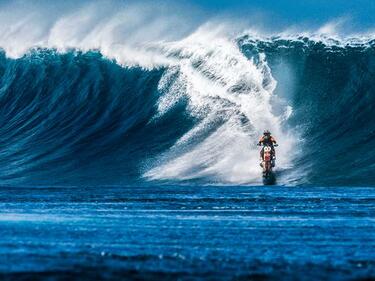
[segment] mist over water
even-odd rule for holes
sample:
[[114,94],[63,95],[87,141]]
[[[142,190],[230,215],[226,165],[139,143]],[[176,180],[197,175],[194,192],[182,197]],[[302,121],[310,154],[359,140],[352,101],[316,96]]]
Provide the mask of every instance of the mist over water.
[[206,22],[203,18],[184,15],[183,7],[162,5],[157,7],[141,4],[82,3],[78,6],[64,5],[59,12],[50,13],[50,7],[15,3],[4,5],[1,11],[0,46],[3,50],[0,60],[1,90],[0,179],[2,184],[95,185],[113,185],[151,182],[219,184],[261,184],[257,142],[264,129],[270,129],[280,145],[277,151],[277,184],[334,184],[373,185],[373,154],[369,151],[372,146],[372,123],[374,45],[372,35],[340,36],[334,33],[337,26],[331,22],[315,32],[292,31],[269,35],[241,24],[238,29],[228,19],[219,24],[217,19]]

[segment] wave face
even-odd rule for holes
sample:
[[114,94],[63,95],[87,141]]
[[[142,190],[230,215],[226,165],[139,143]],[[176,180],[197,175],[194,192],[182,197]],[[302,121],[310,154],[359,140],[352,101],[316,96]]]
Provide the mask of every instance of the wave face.
[[[150,137],[160,128],[148,123],[154,113],[154,104],[157,97],[157,86],[162,70],[146,71],[137,68],[129,69],[123,68],[105,59],[98,53],[69,53],[61,55],[49,50],[36,50],[17,60],[7,59],[2,53],[0,66],[1,72],[1,153],[0,158],[2,183],[46,184],[109,183],[121,183],[129,177],[138,178],[137,164],[145,153],[145,146],[149,149],[148,153],[162,149],[165,141],[155,138],[159,146],[152,149]],[[160,126],[169,119],[160,120]]]
[[279,184],[352,185],[375,185],[373,148],[375,118],[372,111],[375,100],[375,55],[374,42],[370,41],[353,44],[338,42],[323,43],[306,38],[259,40],[247,35],[233,40],[218,36],[214,38],[196,33],[182,40],[154,45],[152,49],[164,63],[149,67],[121,65],[95,51],[84,52],[73,50],[62,53],[52,49],[33,49],[19,58],[9,58],[4,51],[0,57],[0,164],[0,183],[31,185],[111,185],[153,182],[174,183],[261,184],[258,149],[255,144],[264,129],[270,129],[281,144],[277,152],[277,178]]
[[275,94],[285,95],[295,111],[288,122],[290,126],[297,128],[301,136],[301,153],[294,161],[294,166],[300,177],[297,182],[323,185],[375,185],[375,179],[374,170],[375,156],[373,148],[374,144],[375,117],[373,113],[373,107],[375,103],[375,40],[360,40],[352,39],[345,42],[332,40],[316,41],[303,37],[290,40],[278,38],[265,42],[254,40],[248,36],[244,36],[239,43],[241,49],[249,58],[255,53],[265,53],[268,61],[275,77],[279,82],[279,89]]

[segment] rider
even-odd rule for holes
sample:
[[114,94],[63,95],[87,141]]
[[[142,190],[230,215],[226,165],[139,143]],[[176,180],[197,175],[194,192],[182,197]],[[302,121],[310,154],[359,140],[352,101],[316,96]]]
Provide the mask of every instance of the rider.
[[260,139],[258,143],[258,145],[263,145],[263,147],[260,153],[260,156],[263,161],[263,157],[264,147],[265,145],[269,145],[271,147],[272,157],[274,160],[275,158],[275,153],[274,144],[276,144],[276,141],[273,136],[272,138],[270,131],[269,130],[265,130],[262,137]]

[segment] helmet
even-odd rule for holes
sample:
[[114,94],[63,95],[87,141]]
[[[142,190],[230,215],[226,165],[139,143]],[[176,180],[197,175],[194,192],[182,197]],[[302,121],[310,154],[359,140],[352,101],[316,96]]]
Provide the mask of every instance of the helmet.
[[265,130],[263,134],[265,135],[269,135],[267,136],[271,135],[270,131],[269,130]]

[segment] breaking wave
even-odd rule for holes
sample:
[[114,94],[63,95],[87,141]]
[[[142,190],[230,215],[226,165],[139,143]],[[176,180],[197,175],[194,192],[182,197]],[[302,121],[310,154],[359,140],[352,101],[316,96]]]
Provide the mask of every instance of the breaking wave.
[[[205,26],[183,37],[166,40],[151,40],[139,45],[140,32],[114,43],[113,38],[107,38],[123,24],[116,16],[99,29],[94,24],[95,35],[87,35],[81,42],[61,32],[70,24],[78,22],[74,13],[67,19],[59,20],[45,39],[40,33],[30,35],[26,45],[14,40],[14,33],[25,34],[25,23],[12,31],[0,30],[0,45],[3,49],[0,58],[0,183],[34,185],[115,185],[140,183],[261,184],[259,154],[256,142],[264,129],[270,129],[280,145],[277,151],[277,183],[282,184],[355,185],[373,185],[375,181],[374,171],[375,155],[372,151],[375,122],[373,112],[374,98],[375,42],[369,38],[344,40],[328,38],[322,40],[307,36],[280,36],[260,38],[249,33],[234,37]],[[92,22],[92,18],[83,18],[82,28]],[[163,24],[158,24],[160,33],[164,33]]]

